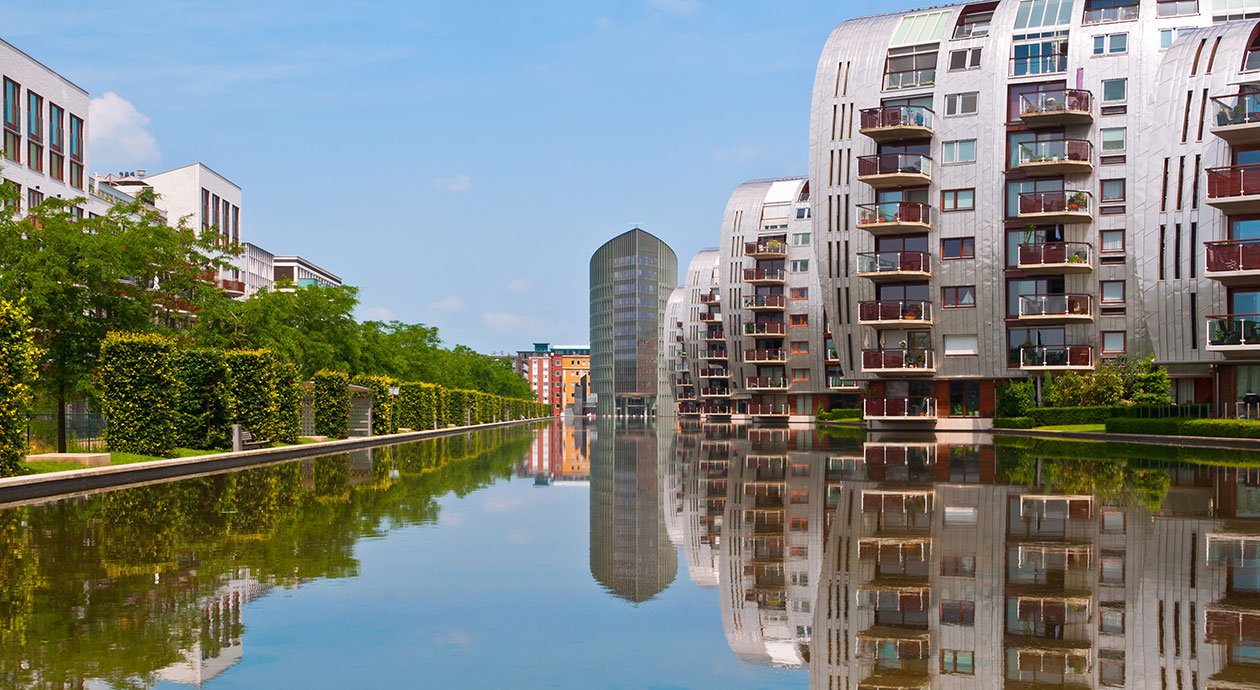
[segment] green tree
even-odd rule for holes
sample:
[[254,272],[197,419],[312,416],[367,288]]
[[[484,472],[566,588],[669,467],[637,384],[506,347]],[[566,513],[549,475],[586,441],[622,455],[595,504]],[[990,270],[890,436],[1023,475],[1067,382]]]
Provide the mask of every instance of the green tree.
[[37,375],[35,364],[39,354],[34,344],[30,330],[30,320],[21,300],[16,303],[0,300],[0,476],[7,476],[20,473],[27,450],[27,440],[25,434],[26,416],[29,412],[31,400],[31,386]]

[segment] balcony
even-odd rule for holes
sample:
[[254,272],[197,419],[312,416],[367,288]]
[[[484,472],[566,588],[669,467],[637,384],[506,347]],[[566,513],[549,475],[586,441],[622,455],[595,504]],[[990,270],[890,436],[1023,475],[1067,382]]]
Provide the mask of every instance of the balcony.
[[858,215],[856,228],[866,230],[875,236],[898,234],[908,232],[922,232],[930,230],[931,207],[925,203],[904,201],[886,202],[857,205]]
[[862,386],[860,382],[854,379],[850,379],[840,376],[828,376],[828,388],[833,390],[856,391],[861,390]]
[[1210,168],[1206,169],[1207,183],[1207,196],[1206,203],[1229,215],[1253,214],[1260,213],[1260,164]]
[[711,329],[700,335],[700,340],[708,342],[723,341],[724,339],[724,329]]
[[694,383],[689,380],[684,378],[676,379],[676,385],[682,387],[693,387]]
[[1244,88],[1240,93],[1228,96],[1219,96],[1211,98],[1213,105],[1213,114],[1211,132],[1235,146],[1260,143],[1260,90]]
[[753,311],[784,311],[786,304],[786,300],[784,295],[750,295],[743,298],[743,308]]
[[1095,363],[1091,346],[1085,345],[1045,346],[1029,346],[1021,347],[1019,368],[1023,370],[1038,371],[1094,370]]
[[744,352],[744,361],[752,363],[780,363],[786,361],[786,351],[782,349],[746,349]]
[[1207,316],[1207,351],[1252,353],[1260,351],[1260,314],[1225,314]]
[[753,416],[770,417],[787,417],[791,415],[790,407],[785,403],[750,403],[748,406],[748,414]]
[[244,296],[246,289],[243,281],[227,279],[221,279],[217,281],[219,286],[228,297],[239,297]]
[[932,159],[927,155],[915,153],[887,153],[858,157],[858,168],[857,181],[866,183],[876,189],[886,189],[930,185],[932,172]]
[[788,247],[787,243],[780,240],[767,240],[769,241],[749,242],[745,242],[745,255],[758,259],[782,259],[786,258]]
[[1094,317],[1092,311],[1092,296],[1087,294],[1073,293],[1059,294],[1023,295],[1019,296],[1018,317],[1023,320],[1050,323],[1064,323],[1091,322]]
[[1091,253],[1093,245],[1076,242],[1046,242],[1023,244],[1018,245],[1018,268],[1026,272],[1085,273],[1092,271]]
[[879,143],[926,139],[933,136],[934,112],[926,107],[916,106],[888,106],[860,110],[860,133]]
[[760,391],[783,391],[787,389],[788,385],[788,380],[784,377],[774,377],[761,376],[757,377],[746,377],[745,382],[745,388],[749,390]]
[[744,324],[744,335],[749,336],[783,336],[786,332],[786,324],[781,322],[756,322]]
[[1043,224],[1059,224],[1088,223],[1092,221],[1092,194],[1086,191],[1074,190],[1050,190],[1019,193],[1018,203],[1018,218],[1032,223]]
[[933,350],[924,348],[886,348],[884,349],[868,349],[862,351],[862,371],[871,373],[909,375],[922,374],[933,374],[936,370]]
[[708,306],[715,306],[720,304],[720,300],[719,291],[716,289],[711,289],[709,292],[705,293],[701,296],[701,303]]
[[699,315],[699,321],[703,323],[721,323],[722,315],[716,312],[701,312]]
[[699,371],[699,377],[711,379],[716,378],[730,378],[729,370],[722,368],[701,368]]
[[833,347],[828,347],[825,351],[825,361],[828,363],[838,363],[840,360],[838,351]]
[[728,353],[725,348],[715,349],[702,350],[698,352],[698,358],[708,360],[728,360]]
[[1218,280],[1224,284],[1229,285],[1255,281],[1260,275],[1260,240],[1235,240],[1237,241],[1205,242],[1206,256],[1206,276]]
[[864,402],[864,419],[887,421],[935,421],[937,417],[937,407],[935,398],[921,397],[913,398],[867,398]]
[[1107,7],[1087,8],[1082,21],[1082,25],[1093,25],[1132,21],[1137,20],[1139,15],[1139,4],[1135,1],[1133,4]]
[[877,282],[913,278],[930,278],[930,256],[927,252],[911,251],[891,251],[889,252],[862,252],[857,254],[858,262],[857,275]]
[[932,325],[932,302],[923,300],[876,300],[859,302],[859,325],[869,325],[878,328],[911,328]]
[[681,401],[686,400],[695,400],[697,396],[694,391],[679,391],[676,395],[676,399]]
[[1092,109],[1092,95],[1090,91],[1074,89],[1060,89],[1022,95],[1020,101],[1020,119],[1029,127],[1050,127],[1091,124],[1093,120]]
[[724,398],[730,396],[730,387],[702,387],[700,390],[700,396],[703,398]]
[[1019,145],[1018,169],[1031,176],[1051,175],[1087,174],[1093,171],[1093,145],[1089,140],[1067,139],[1051,141],[1038,141]]
[[750,268],[744,270],[744,281],[754,285],[783,285],[786,278],[786,271],[781,268]]

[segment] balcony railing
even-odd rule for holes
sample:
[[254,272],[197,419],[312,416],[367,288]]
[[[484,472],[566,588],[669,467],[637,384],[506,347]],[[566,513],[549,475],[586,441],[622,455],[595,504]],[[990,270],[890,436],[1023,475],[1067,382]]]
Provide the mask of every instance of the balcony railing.
[[699,394],[703,397],[726,397],[730,395],[730,389],[727,387],[702,387]]
[[919,69],[886,73],[885,88],[890,90],[917,87],[929,86],[935,84],[935,68]]
[[1225,314],[1207,316],[1207,334],[1209,347],[1233,348],[1250,347],[1260,347],[1260,314]]
[[701,340],[712,341],[719,341],[724,339],[724,329],[711,329],[701,335]]
[[858,274],[869,273],[910,272],[928,273],[930,269],[930,256],[927,252],[915,251],[890,251],[888,252],[858,252]]
[[221,288],[227,293],[240,294],[244,294],[246,289],[243,281],[228,279],[221,279],[219,282]]
[[744,360],[748,362],[782,362],[786,361],[786,351],[782,349],[744,349]]
[[791,413],[790,407],[785,403],[750,403],[748,406],[748,414],[755,416],[789,416]]
[[1207,181],[1207,193],[1209,201],[1216,199],[1224,199],[1235,197],[1251,196],[1260,194],[1260,164],[1243,165],[1211,168],[1206,169]]
[[744,324],[744,335],[784,335],[786,332],[786,324],[782,322],[755,322]]
[[1112,23],[1137,20],[1139,15],[1139,4],[1135,2],[1130,5],[1094,8],[1086,9],[1082,23],[1084,25],[1088,25]]
[[900,418],[913,419],[917,418],[934,419],[937,415],[937,406],[935,398],[925,397],[915,397],[911,398],[867,398],[864,402],[864,418]]
[[1077,214],[1090,215],[1092,206],[1092,193],[1081,190],[1049,190],[1045,191],[1024,192],[1019,194],[1019,205],[1018,212],[1020,216],[1042,214]]
[[1020,367],[1069,368],[1093,368],[1092,346],[1086,345],[1042,346],[1027,345],[1020,349]]
[[1067,264],[1090,266],[1090,260],[1092,247],[1089,243],[1069,242],[1044,242],[1038,243],[1019,244],[1018,249],[1018,263],[1020,267]]
[[920,135],[929,135],[934,125],[934,113],[931,109],[921,106],[886,106],[860,110],[860,130],[865,134],[877,136],[880,130],[889,130],[915,128],[928,130]]
[[1260,139],[1260,91],[1254,87],[1242,87],[1238,93],[1230,95],[1213,97],[1213,119],[1212,131],[1231,143],[1238,144],[1254,143]]
[[924,300],[875,300],[859,302],[859,321],[866,322],[906,322],[909,326],[916,322],[930,322],[932,317],[931,310],[932,302]]
[[886,348],[884,349],[868,349],[862,351],[862,366],[863,370],[912,369],[931,370],[935,368],[932,349],[922,348]]
[[749,295],[743,297],[743,307],[749,309],[781,309],[785,307],[786,300],[784,295]]
[[722,317],[720,313],[710,312],[701,312],[699,315],[699,321],[707,323],[720,322]]
[[859,156],[858,161],[858,178],[878,175],[917,174],[927,176],[932,175],[932,159],[927,155],[916,153],[887,153],[873,155]]
[[925,203],[904,201],[892,201],[879,203],[861,204],[857,205],[858,211],[857,225],[862,226],[878,226],[886,224],[893,226],[905,224],[931,224],[931,207]]
[[785,256],[788,250],[788,244],[780,240],[771,240],[759,242],[745,242],[745,254],[751,256]]
[[684,378],[679,378],[681,379],[677,379],[676,384],[679,386],[694,386],[693,382],[689,380]]
[[1040,116],[1076,115],[1092,115],[1092,93],[1086,90],[1072,89],[1057,89],[1022,95],[1020,99],[1020,112],[1021,118],[1027,117],[1035,119]]
[[851,390],[859,390],[861,387],[861,383],[854,379],[850,379],[840,376],[828,376],[828,387],[832,389]]
[[729,378],[729,370],[722,368],[701,368],[698,375],[702,378]]
[[676,396],[676,400],[695,400],[697,396],[695,392],[691,391],[679,391]]
[[750,390],[781,389],[787,388],[788,384],[788,380],[784,377],[773,377],[761,376],[759,377],[746,377],[745,383],[745,387]]
[[715,289],[713,289],[701,296],[701,303],[707,305],[715,305],[720,303],[720,296],[719,291]]
[[829,362],[835,361],[839,362],[839,355],[838,351],[834,348],[827,348],[825,351],[825,360]]
[[786,278],[786,271],[781,268],[748,268],[744,270],[744,280],[747,282],[784,282]]
[[1092,164],[1093,156],[1093,143],[1087,140],[1071,139],[1042,141],[1024,143],[1019,146],[1019,165],[1034,167],[1040,164],[1050,164],[1062,162]]
[[1067,55],[1056,53],[1046,55],[1014,57],[1010,59],[1012,76],[1019,76],[1043,74],[1058,73],[1067,71]]
[[1023,318],[1054,317],[1085,318],[1092,318],[1092,296],[1088,294],[1070,293],[1055,294],[1023,295],[1019,296],[1018,317]]
[[710,349],[708,350],[700,350],[697,356],[701,359],[728,359],[728,353],[726,349]]
[[1206,254],[1206,267],[1208,272],[1228,272],[1260,270],[1260,240],[1232,240],[1234,241],[1205,242]]

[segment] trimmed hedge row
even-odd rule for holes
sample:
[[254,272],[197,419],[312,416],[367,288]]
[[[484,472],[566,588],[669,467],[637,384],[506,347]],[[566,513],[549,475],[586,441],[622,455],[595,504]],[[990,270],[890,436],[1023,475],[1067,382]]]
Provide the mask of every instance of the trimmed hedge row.
[[224,353],[231,376],[231,409],[234,422],[243,425],[255,440],[276,440],[278,435],[277,419],[279,415],[279,403],[275,376],[276,368],[274,356],[270,350],[232,350]]
[[815,417],[819,421],[834,421],[861,420],[864,412],[860,409],[855,409],[840,408],[831,410],[820,410]]
[[25,429],[31,402],[31,385],[37,376],[36,360],[39,353],[31,337],[29,316],[23,303],[0,300],[0,477],[19,473],[28,450]]
[[339,439],[346,438],[348,433],[350,407],[349,376],[344,372],[321,370],[314,375],[313,409],[315,434]]
[[1238,419],[1149,419],[1116,417],[1106,421],[1106,432],[1118,433],[1192,436],[1201,437],[1242,438],[1260,439],[1260,420]]
[[211,449],[228,447],[231,442],[231,377],[224,354],[219,350],[204,348],[191,349],[174,349],[171,354],[174,379],[174,394],[173,413],[177,446],[196,449]]
[[392,378],[385,376],[359,374],[351,379],[351,383],[371,389],[371,396],[373,401],[372,416],[372,435],[385,435],[397,432],[397,425],[394,419],[393,397],[390,393],[390,388],[396,383]]
[[305,393],[304,382],[295,364],[276,360],[274,373],[277,405],[276,420],[276,435],[272,440],[286,444],[296,444],[301,433],[301,408]]
[[1210,405],[1185,405],[1176,407],[1165,405],[1100,406],[1096,407],[1049,407],[1027,409],[1026,416],[1034,420],[1038,426],[1102,423],[1113,418],[1156,418],[1160,415],[1176,411],[1179,416],[1173,419],[1185,417],[1207,417],[1210,413]]
[[999,417],[994,419],[993,428],[1029,429],[1038,426],[1032,417]]
[[106,418],[104,437],[111,450],[150,455],[165,455],[175,447],[176,437],[174,397],[171,393],[176,390],[176,379],[172,358],[175,343],[168,338],[151,334],[109,333],[101,344],[100,374],[102,393],[102,410]]

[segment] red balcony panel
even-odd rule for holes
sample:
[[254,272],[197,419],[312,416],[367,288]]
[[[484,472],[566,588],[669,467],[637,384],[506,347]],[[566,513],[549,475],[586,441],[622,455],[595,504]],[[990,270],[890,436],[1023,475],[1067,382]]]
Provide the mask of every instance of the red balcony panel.
[[1248,196],[1260,194],[1260,164],[1251,164],[1247,165],[1210,168],[1206,169],[1208,192],[1208,198],[1225,198],[1241,196]]
[[1260,240],[1242,240],[1238,241],[1210,242],[1205,243],[1206,251],[1207,268],[1209,272],[1222,271],[1260,270]]

